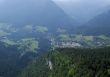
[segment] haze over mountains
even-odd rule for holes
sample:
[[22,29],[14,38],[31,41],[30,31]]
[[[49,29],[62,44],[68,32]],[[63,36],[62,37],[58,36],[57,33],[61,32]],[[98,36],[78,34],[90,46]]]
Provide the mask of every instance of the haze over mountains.
[[[5,0],[0,0],[0,77],[110,77],[110,30],[109,32],[110,26],[110,10],[109,6],[110,2],[109,0],[54,0]],[[57,3],[53,2],[57,1]]]
[[5,1],[1,0],[0,11],[0,22],[10,23],[11,24],[16,24],[20,26],[21,25],[25,25],[30,24],[39,25],[48,26],[50,28],[61,26],[68,26],[68,25],[72,26],[77,22],[74,22],[72,18],[66,14],[65,13],[62,9],[57,6],[53,1],[49,0],[3,0]]
[[108,11],[106,10],[110,9],[109,5],[110,7],[110,1],[108,0],[52,0],[55,1],[57,5],[58,5],[69,15],[75,19],[79,21],[79,22],[84,24],[86,22],[92,19],[96,16],[104,12],[104,11]]
[[[80,25],[85,24],[86,26],[87,21],[92,21],[96,18],[95,17],[107,11],[108,11],[110,3],[109,4],[109,0],[104,0],[98,1],[100,0],[93,1],[83,0],[85,1],[75,0],[0,0],[0,22],[4,23],[8,23],[13,24],[18,26],[29,25],[29,24],[36,25],[45,26],[51,29],[55,29],[61,27],[61,28],[72,29],[80,24]],[[91,20],[92,18],[93,20]]]
[[110,35],[109,28],[110,30],[110,18],[109,20],[110,14],[110,1],[108,0],[90,0],[92,1],[88,0],[52,0],[56,2],[56,4],[60,6],[65,12],[66,13],[70,16],[77,20],[78,20],[78,21],[81,25],[81,27],[78,27],[76,30],[76,32],[85,34],[94,35],[102,35],[100,34],[106,35]]
[[82,32],[87,33],[85,34],[96,35],[101,35],[99,34],[109,35],[110,37],[110,10],[107,11],[97,16],[93,19],[83,25],[84,26],[79,27],[81,32],[82,29]]

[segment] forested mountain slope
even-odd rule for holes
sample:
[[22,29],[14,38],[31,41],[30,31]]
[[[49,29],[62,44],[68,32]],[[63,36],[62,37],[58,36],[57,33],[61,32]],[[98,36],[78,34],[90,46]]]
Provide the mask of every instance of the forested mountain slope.
[[110,37],[110,30],[109,32],[110,28],[110,10],[109,10],[105,12],[104,13],[99,15],[93,19],[86,23],[84,23],[86,24],[78,28],[81,29],[79,31],[85,34],[96,35],[104,34],[105,35],[109,35]]
[[68,28],[68,26],[75,26],[74,24],[76,23],[73,19],[66,14],[65,13],[62,9],[55,4],[52,0],[14,0],[8,1],[10,0],[4,0],[2,4],[0,6],[0,22],[7,23],[8,23],[21,26],[26,25],[31,25],[29,24],[35,25],[46,26],[52,29],[59,27],[64,27]]
[[28,63],[32,61],[31,60],[35,59],[33,58],[36,57],[36,54],[31,52],[25,53],[23,56],[22,53],[25,52],[22,48],[20,49],[19,50],[17,45],[10,45],[6,43],[2,42],[0,42],[0,76],[3,77],[16,77],[17,74],[26,66],[27,66]]
[[106,48],[89,49],[77,49],[71,48],[57,49],[53,51],[49,52],[50,53],[44,56],[39,59],[36,60],[25,69],[24,70],[21,75],[17,76],[20,77],[109,77],[110,75],[110,47],[104,47]]

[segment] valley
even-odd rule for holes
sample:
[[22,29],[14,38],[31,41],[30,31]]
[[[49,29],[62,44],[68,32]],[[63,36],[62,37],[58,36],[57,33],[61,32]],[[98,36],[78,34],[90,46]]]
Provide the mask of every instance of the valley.
[[[93,1],[69,0],[0,0],[0,77],[110,77],[110,9],[109,5],[110,2],[106,0],[102,1],[96,0],[97,1]],[[56,1],[60,1],[64,3],[68,3],[68,7],[63,7]],[[73,6],[77,6],[78,7],[73,7]]]
[[[74,49],[74,47],[91,48],[95,48],[99,47],[110,46],[110,37],[105,35],[96,35],[98,36],[93,35],[89,35],[77,34],[73,34],[69,33],[69,31],[65,29],[59,28],[55,31],[55,33],[50,32],[48,28],[44,26],[37,26],[27,25],[19,29],[20,28],[16,28],[16,27],[11,25],[5,24],[2,23],[0,29],[1,30],[0,35],[0,41],[5,43],[9,45],[18,45],[22,50],[22,46],[23,47],[30,51],[34,52],[35,50],[35,49],[41,52],[40,49],[45,46],[46,46],[46,45],[42,43],[42,41],[46,42],[47,45],[48,46],[46,52],[49,48],[54,47],[59,45],[63,46],[64,43],[66,47],[66,45],[72,47],[72,44]],[[7,27],[3,26],[5,25],[9,27]],[[45,48],[44,49],[45,51]]]
[[[48,53],[49,49],[50,51],[50,53],[54,51],[57,54],[56,49],[72,49],[77,48],[75,49],[85,48],[83,49],[89,48],[88,51],[92,49],[105,47],[105,46],[109,47],[110,45],[110,37],[105,35],[88,35],[80,34],[68,33],[71,31],[69,31],[65,28],[60,28],[60,27],[55,30],[55,32],[51,32],[48,27],[42,26],[27,25],[20,28],[18,28],[12,24],[2,23],[0,25],[0,46],[1,44],[0,49],[1,57],[0,64],[1,62],[0,68],[1,68],[0,72],[0,76],[7,77],[15,77],[21,75],[20,77],[22,77],[22,76],[21,73],[29,64],[30,67],[30,63],[34,61],[32,60],[36,60],[36,58],[40,60],[41,56]],[[44,60],[47,59],[49,66],[46,65],[46,66],[43,65],[43,67],[39,66],[35,66],[38,67],[39,67],[38,70],[41,68],[43,70],[45,69],[49,71],[46,73],[50,73],[50,70],[47,68],[53,69],[53,63],[50,59],[46,58],[44,58]],[[38,73],[37,75],[39,75],[39,73],[44,73],[40,71]],[[23,77],[28,77],[26,74],[26,76],[24,75]],[[40,76],[43,77],[43,76],[44,75]],[[8,58],[9,60],[6,59]],[[7,63],[10,62],[12,63]],[[1,65],[4,64],[6,65]],[[58,68],[60,69],[59,66]],[[39,62],[38,60],[37,62]],[[44,64],[46,63],[42,63]],[[26,71],[28,71],[27,69]],[[48,75],[46,76],[48,77]],[[33,68],[33,65],[32,66]],[[14,71],[15,70],[17,71]],[[30,74],[31,76],[31,73]]]

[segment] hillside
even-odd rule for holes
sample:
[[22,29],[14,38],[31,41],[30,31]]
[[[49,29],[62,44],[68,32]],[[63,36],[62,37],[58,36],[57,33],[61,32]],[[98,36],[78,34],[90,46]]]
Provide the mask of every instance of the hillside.
[[[27,64],[31,62],[36,56],[36,54],[32,52],[32,51],[27,48],[23,48],[26,47],[26,44],[23,44],[19,46],[20,45],[14,45],[11,41],[9,42],[8,40],[8,43],[0,42],[0,76],[3,77],[16,77],[17,74],[26,66],[27,66]],[[28,49],[30,51],[25,51]]]
[[110,37],[110,30],[109,32],[110,26],[110,10],[106,11],[108,12],[104,12],[104,13],[99,15],[93,19],[86,23],[84,23],[86,24],[81,27],[79,27],[80,31],[79,29],[80,33],[81,31],[85,34],[94,35],[101,35],[99,34],[109,35]]
[[109,8],[110,2],[107,0],[99,0],[101,1],[97,0],[94,1],[90,0],[92,1],[88,0],[79,0],[81,1],[77,0],[72,1],[74,0],[70,0],[66,2],[62,0],[52,0],[55,1],[68,15],[72,17],[76,20],[78,20],[78,23],[79,21],[81,25],[92,19],[96,16],[104,12],[105,10],[106,12]]
[[30,24],[32,25],[36,25],[45,26],[51,29],[57,28],[60,27],[64,27],[68,28],[69,25],[70,27],[75,26],[74,24],[76,23],[73,19],[66,14],[65,13],[62,9],[55,4],[52,0],[14,0],[8,1],[10,0],[3,0],[5,1],[1,4],[3,5],[0,5],[0,22],[4,23],[8,23],[19,26],[30,25]]
[[17,76],[20,77],[109,77],[110,75],[110,47],[104,47],[106,48],[89,49],[76,49],[72,48],[68,49],[69,48],[61,49],[57,49],[53,51],[49,52],[50,53],[44,56],[39,59],[34,60],[32,64],[31,64],[25,69],[24,70],[21,75]]

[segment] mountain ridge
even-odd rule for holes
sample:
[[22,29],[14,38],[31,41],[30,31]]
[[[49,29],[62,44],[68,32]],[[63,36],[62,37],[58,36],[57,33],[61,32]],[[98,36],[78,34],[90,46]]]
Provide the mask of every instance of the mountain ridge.
[[29,24],[37,25],[41,25],[48,26],[52,29],[54,26],[54,28],[59,27],[64,27],[68,28],[67,26],[73,27],[75,26],[74,23],[76,24],[76,22],[69,16],[60,8],[52,1],[50,0],[35,0],[37,1],[33,0],[23,0],[21,1],[17,0],[13,0],[9,1],[7,0],[1,5],[0,6],[1,11],[0,14],[0,22],[4,22],[21,26]]
[[77,29],[79,31],[85,34],[92,35],[102,35],[100,34],[110,36],[110,31],[109,33],[110,25],[110,21],[109,23],[110,19],[110,10],[107,11],[97,16],[83,25],[79,27],[79,30]]

